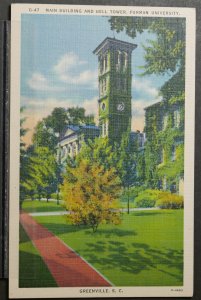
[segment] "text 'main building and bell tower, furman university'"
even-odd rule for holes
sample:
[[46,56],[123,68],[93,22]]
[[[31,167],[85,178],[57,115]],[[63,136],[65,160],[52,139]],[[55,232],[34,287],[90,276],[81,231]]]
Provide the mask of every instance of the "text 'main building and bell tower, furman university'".
[[99,90],[99,121],[100,135],[103,137],[107,136],[111,142],[116,141],[120,141],[123,133],[127,132],[131,132],[131,122],[132,114],[131,97],[132,75],[131,70],[132,52],[137,46],[137,45],[108,37],[92,52],[98,56],[98,60],[99,66],[98,70]]

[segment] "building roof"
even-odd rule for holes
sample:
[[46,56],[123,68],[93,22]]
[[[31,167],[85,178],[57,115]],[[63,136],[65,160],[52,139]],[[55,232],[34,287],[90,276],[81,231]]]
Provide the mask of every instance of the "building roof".
[[157,102],[151,105],[144,108],[144,110],[148,110],[147,109],[159,106],[164,103],[162,102],[164,101],[160,101],[158,102]]
[[104,51],[103,52],[109,48],[125,50],[130,50],[130,51],[134,50],[137,46],[136,44],[131,43],[120,40],[119,40],[115,38],[106,37],[97,47],[93,52],[93,53],[97,55],[102,51]]
[[94,132],[94,130],[98,131],[100,130],[98,126],[94,125],[66,125],[63,130],[60,137],[60,141],[64,140],[67,136],[65,136],[65,134],[67,130],[67,129],[71,129],[73,131],[69,136],[76,134],[74,133],[78,133],[80,132],[84,129],[85,131],[89,130],[93,130]]

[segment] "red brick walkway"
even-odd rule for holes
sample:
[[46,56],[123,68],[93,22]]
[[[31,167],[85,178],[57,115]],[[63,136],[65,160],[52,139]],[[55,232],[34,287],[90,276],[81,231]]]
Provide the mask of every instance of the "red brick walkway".
[[43,226],[38,223],[30,216],[26,213],[22,213],[20,216],[20,221],[23,227],[42,257],[48,268],[54,278],[56,282],[59,287],[71,287],[94,286],[111,286],[111,284],[105,279],[71,249],[58,238],[49,231]]

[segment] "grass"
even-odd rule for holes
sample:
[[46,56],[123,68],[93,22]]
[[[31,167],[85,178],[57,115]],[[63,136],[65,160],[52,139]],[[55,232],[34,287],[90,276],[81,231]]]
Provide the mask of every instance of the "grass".
[[22,227],[20,225],[20,240],[19,251],[20,249],[19,256],[19,287],[56,287],[57,285],[45,264],[40,256],[40,255],[30,240]]
[[156,210],[152,211],[136,211],[129,214],[124,213],[121,225],[101,225],[96,233],[92,233],[91,228],[81,227],[76,227],[70,224],[66,216],[57,216],[35,217],[35,219],[46,227],[61,239],[95,267],[99,271],[111,281],[115,286],[181,286],[183,282],[183,210]]
[[46,212],[61,211],[65,210],[63,206],[61,205],[57,205],[57,203],[55,202],[50,202],[35,200],[31,201],[24,201],[22,204],[22,209],[27,212],[31,213],[36,212]]

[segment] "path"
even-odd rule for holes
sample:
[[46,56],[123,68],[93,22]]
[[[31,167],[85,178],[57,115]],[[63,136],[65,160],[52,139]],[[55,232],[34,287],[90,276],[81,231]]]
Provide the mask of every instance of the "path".
[[36,222],[31,216],[26,213],[22,213],[20,216],[20,221],[24,229],[35,246],[43,259],[56,282],[59,287],[64,287],[101,286],[112,286],[109,282],[91,266],[62,241],[54,235],[43,226]]
[[[65,215],[69,215],[70,213],[70,211],[56,211],[54,212],[39,212],[29,213],[30,216],[54,216]],[[129,208],[130,212],[135,211],[141,211],[154,210],[158,210],[161,208],[155,207],[153,208]],[[122,212],[127,212],[127,208],[123,208],[119,210]]]

